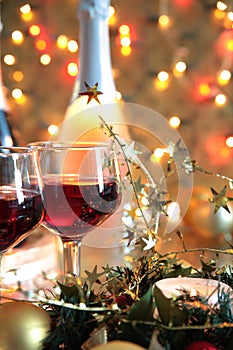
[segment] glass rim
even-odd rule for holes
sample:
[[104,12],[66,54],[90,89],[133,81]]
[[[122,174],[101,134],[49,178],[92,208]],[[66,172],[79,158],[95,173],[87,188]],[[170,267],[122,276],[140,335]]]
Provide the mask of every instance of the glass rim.
[[[33,148],[26,147],[14,146],[0,146],[0,153],[1,157],[3,154],[4,156],[12,154],[25,154],[32,153],[34,151]],[[7,151],[9,151],[9,153],[5,153],[4,150]]]
[[96,142],[92,141],[88,142],[84,141],[40,141],[36,142],[32,142],[28,144],[28,147],[32,149],[47,150],[93,150],[97,148],[99,149],[103,148],[104,149],[110,147],[112,143],[111,142]]

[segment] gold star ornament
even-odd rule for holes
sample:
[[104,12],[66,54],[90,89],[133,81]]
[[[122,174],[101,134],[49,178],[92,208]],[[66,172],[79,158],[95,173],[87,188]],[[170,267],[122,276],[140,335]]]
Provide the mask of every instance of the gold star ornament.
[[83,83],[85,84],[87,91],[85,92],[81,92],[80,91],[79,96],[88,96],[88,99],[87,104],[93,99],[94,99],[100,104],[101,104],[98,98],[98,94],[99,95],[104,93],[100,91],[98,91],[98,82],[92,87],[91,87],[85,82]]
[[226,196],[226,192],[227,186],[225,185],[223,189],[222,189],[220,193],[218,193],[212,188],[210,188],[214,198],[208,199],[210,203],[214,203],[215,204],[214,213],[217,213],[220,207],[224,208],[227,212],[231,214],[231,212],[227,205],[228,202],[233,200],[233,198],[227,197]]

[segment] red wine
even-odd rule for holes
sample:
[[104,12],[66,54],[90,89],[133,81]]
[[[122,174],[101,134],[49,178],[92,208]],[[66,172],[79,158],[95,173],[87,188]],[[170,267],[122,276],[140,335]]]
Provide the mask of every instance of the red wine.
[[0,186],[0,252],[2,253],[15,246],[21,241],[29,235],[29,233],[39,225],[43,219],[43,213],[44,213],[41,195],[33,191],[25,190],[20,190],[17,195],[17,191],[15,189],[9,186]]
[[112,181],[104,182],[101,190],[96,181],[86,181],[58,183],[52,182],[45,182],[44,189],[45,220],[43,224],[55,233],[61,236],[62,240],[79,240],[82,236],[91,231],[92,231],[95,226],[98,226],[106,220],[119,206],[121,199],[116,182]]

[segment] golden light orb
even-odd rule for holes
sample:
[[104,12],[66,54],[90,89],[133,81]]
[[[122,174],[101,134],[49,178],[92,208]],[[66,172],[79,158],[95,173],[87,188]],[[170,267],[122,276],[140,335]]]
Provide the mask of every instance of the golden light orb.
[[229,136],[228,138],[227,136],[226,142],[226,146],[230,148],[233,148],[233,136]]
[[57,43],[57,47],[61,49],[65,49],[66,48],[68,43],[68,39],[67,36],[63,35],[59,35],[57,38],[56,43]]
[[12,32],[11,36],[12,40],[15,44],[19,44],[23,43],[24,39],[23,33],[19,30],[16,30]]
[[222,106],[226,104],[227,99],[225,95],[221,93],[219,94],[217,94],[215,98],[215,104],[218,106]]
[[40,57],[40,62],[42,65],[46,65],[50,64],[51,60],[51,56],[48,54],[42,54]]
[[76,53],[77,52],[79,47],[77,41],[73,40],[69,40],[67,44],[67,48],[69,52],[74,53]]
[[4,63],[10,66],[14,65],[16,63],[16,59],[14,55],[10,54],[6,54],[3,59]]
[[70,76],[74,77],[75,75],[76,77],[79,71],[77,63],[73,62],[69,62],[71,63],[68,63],[67,68],[67,72]]
[[158,23],[160,27],[166,29],[164,28],[168,28],[171,24],[171,20],[169,16],[165,15],[161,15],[158,20]]
[[177,116],[173,116],[169,118],[169,123],[172,128],[178,128],[180,126],[181,122],[180,118]]

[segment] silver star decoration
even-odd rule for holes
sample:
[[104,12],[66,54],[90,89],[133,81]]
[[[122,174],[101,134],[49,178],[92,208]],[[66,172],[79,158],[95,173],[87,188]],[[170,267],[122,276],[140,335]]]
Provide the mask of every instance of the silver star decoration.
[[146,246],[142,249],[144,250],[148,250],[154,248],[156,243],[156,239],[151,236],[153,235],[149,234],[149,239],[148,239],[144,237],[142,237],[142,239],[146,244]]
[[133,140],[129,145],[128,144],[124,150],[125,156],[126,154],[127,159],[129,159],[135,162],[137,162],[137,156],[138,154],[142,154],[143,153],[134,149],[135,145],[135,143]]

